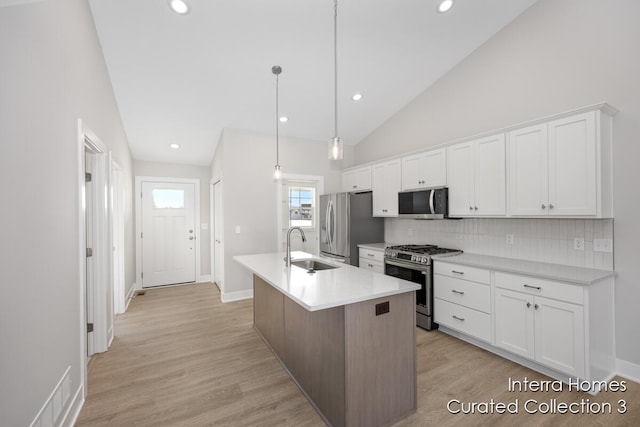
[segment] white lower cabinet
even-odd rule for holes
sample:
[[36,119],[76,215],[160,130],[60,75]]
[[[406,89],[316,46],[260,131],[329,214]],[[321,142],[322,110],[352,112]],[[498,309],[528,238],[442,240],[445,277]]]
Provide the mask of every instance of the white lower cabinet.
[[585,372],[585,347],[583,306],[499,288],[495,289],[495,299],[496,346],[564,373],[577,377],[584,378]]
[[607,278],[588,285],[582,285],[546,279],[534,275],[530,276],[437,261],[434,264],[434,319],[447,332],[558,379],[577,378],[595,381],[606,381],[615,371],[613,295],[613,278]]
[[370,270],[379,273],[384,274],[384,251],[368,248],[359,248],[359,267],[361,268]]
[[437,323],[483,341],[491,342],[491,300],[490,271],[460,265],[436,263],[434,267],[434,319]]

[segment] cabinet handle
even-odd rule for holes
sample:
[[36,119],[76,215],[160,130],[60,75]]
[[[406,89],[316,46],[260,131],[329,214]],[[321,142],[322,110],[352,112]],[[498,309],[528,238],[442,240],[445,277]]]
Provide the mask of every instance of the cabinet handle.
[[528,301],[526,305],[528,309],[529,308],[531,307],[531,303],[529,302]]
[[478,210],[478,207],[476,206],[474,206],[474,210]]
[[462,318],[461,318],[455,315],[452,315],[452,318],[460,321],[464,321],[466,319]]
[[539,291],[541,290],[541,287],[537,286],[533,286],[526,284],[522,285],[526,288],[535,289]]
[[455,274],[464,275],[464,272],[463,272],[452,270],[451,272]]
[[461,295],[464,295],[464,292],[463,291],[459,291],[454,289],[450,292]]
[[368,267],[372,268],[375,267],[371,264],[368,264],[367,263]]
[[375,255],[371,253],[367,253],[367,256],[372,257],[376,256]]
[[470,205],[469,210],[472,211],[473,209],[472,205],[471,207]]
[[534,310],[535,308],[537,310],[539,307],[538,303],[537,305],[536,303],[534,306]]
[[352,188],[355,188],[353,189],[357,188],[357,185],[353,185]]
[[549,206],[549,209],[553,209],[554,207],[553,203],[552,205],[551,203]]
[[541,205],[541,209],[544,209],[542,210],[546,209],[546,205],[544,204],[543,204]]

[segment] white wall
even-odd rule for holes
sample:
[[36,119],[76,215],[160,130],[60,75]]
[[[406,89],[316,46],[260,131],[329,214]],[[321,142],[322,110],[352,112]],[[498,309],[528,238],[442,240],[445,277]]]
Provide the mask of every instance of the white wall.
[[640,181],[638,162],[640,158],[640,57],[637,53],[640,36],[640,2],[633,0],[540,0],[455,68],[356,146],[356,162],[361,163],[487,131],[529,120],[604,101],[621,110],[614,118],[614,236],[616,283],[616,341],[618,358],[633,363],[640,376],[640,342],[637,338],[637,329],[640,319],[637,303],[640,299],[640,264],[637,260],[637,243],[640,239],[640,202],[636,183]]
[[81,384],[80,312],[78,183],[77,150],[77,121],[80,117],[113,152],[113,156],[123,171],[125,186],[126,284],[132,284],[135,276],[132,210],[132,170],[130,153],[88,5],[85,0],[53,0],[0,8],[0,174],[0,284],[0,426],[26,426],[31,423],[66,370],[70,365],[71,395],[75,394]]
[[[140,160],[134,160],[133,167],[134,176],[159,177],[197,179],[200,181],[200,222],[208,226],[209,220],[210,202],[209,189],[211,168],[204,166],[198,166],[178,164],[142,161]],[[200,247],[201,269],[197,274],[201,276],[207,276],[211,273],[210,266],[210,234],[209,229],[200,230]]]
[[[273,178],[273,169],[276,162],[275,136],[230,129],[225,129],[212,165],[212,176],[221,176],[223,187],[224,243],[225,250],[224,273],[224,286],[226,294],[252,290],[252,281],[250,273],[231,258],[235,255],[271,252],[277,251],[277,227],[276,194],[278,187]],[[327,158],[327,143],[293,138],[280,137],[280,163],[284,173],[324,176],[325,193],[340,191],[341,169],[353,163],[353,147],[345,146],[345,160],[338,162],[330,162]],[[235,234],[235,226],[240,226],[241,234]]]

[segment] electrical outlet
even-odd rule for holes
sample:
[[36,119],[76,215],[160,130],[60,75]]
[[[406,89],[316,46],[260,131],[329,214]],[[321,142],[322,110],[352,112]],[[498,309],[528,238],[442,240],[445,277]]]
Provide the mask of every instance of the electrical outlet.
[[610,253],[614,250],[613,249],[612,239],[594,239],[593,242],[593,248],[594,252],[606,252]]
[[584,238],[574,238],[574,250],[583,251],[585,250]]
[[509,245],[513,245],[514,243],[514,235],[512,234],[506,234],[506,243]]

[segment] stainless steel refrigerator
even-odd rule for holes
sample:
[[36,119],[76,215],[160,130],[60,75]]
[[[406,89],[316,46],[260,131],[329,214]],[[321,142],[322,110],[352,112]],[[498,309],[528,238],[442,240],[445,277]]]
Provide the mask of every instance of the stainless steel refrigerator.
[[359,267],[358,244],[384,242],[384,219],[372,217],[372,192],[364,193],[338,193],[321,195],[319,208],[320,222],[320,255],[329,258]]

